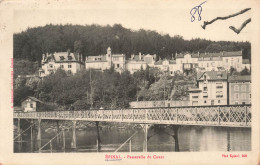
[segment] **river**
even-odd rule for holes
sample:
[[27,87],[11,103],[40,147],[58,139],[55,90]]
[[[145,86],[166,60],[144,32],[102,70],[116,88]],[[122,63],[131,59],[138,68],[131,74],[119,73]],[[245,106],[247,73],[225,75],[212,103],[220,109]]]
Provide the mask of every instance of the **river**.
[[[178,129],[179,148],[180,152],[216,151],[251,151],[251,128],[237,128],[215,127],[186,126],[184,126]],[[131,152],[142,152],[143,148],[143,141],[144,137],[142,129],[127,129],[115,127],[109,129],[100,129],[101,147],[101,152],[113,152],[132,135],[137,131],[139,132],[131,139]],[[53,140],[52,147],[53,145],[52,152],[97,152],[97,134],[95,126],[81,130],[76,130],[77,145],[77,149],[71,149],[72,131],[65,131],[65,137],[66,141],[65,146],[65,150],[57,147],[57,140]],[[147,148],[148,152],[175,152],[175,143],[173,137],[173,131],[168,128],[160,130],[159,131],[151,128],[148,134],[149,138]],[[23,141],[19,150],[19,143],[15,142],[14,145],[14,152],[39,152],[37,151],[32,151],[30,131],[27,134],[23,135]],[[48,131],[42,130],[42,139],[41,146],[47,143],[50,139],[56,135],[56,131]],[[127,144],[118,151],[120,152],[129,152],[129,143],[125,143]],[[50,152],[50,145],[47,145],[42,152]]]

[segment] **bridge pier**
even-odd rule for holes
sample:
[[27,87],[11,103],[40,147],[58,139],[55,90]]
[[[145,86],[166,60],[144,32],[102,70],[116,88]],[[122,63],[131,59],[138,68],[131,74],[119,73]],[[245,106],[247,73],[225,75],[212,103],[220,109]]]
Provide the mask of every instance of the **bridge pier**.
[[17,129],[18,135],[20,135],[18,138],[18,151],[21,152],[22,145],[22,141],[21,143],[22,139],[20,134],[21,132],[21,128],[20,121],[21,123],[20,118],[18,118]]
[[100,152],[101,148],[101,142],[99,130],[99,122],[98,121],[94,122],[96,123],[97,137],[97,152]]
[[76,149],[76,122],[78,121],[73,120],[75,121],[71,121],[73,122],[72,131],[72,137],[71,148]]
[[34,128],[34,124],[33,126],[34,123],[33,118],[30,123],[31,123],[32,126],[30,130],[30,136],[31,134],[30,143],[30,148],[32,153],[34,149],[33,145],[34,147],[33,142],[34,138],[33,140]]
[[231,151],[230,138],[230,132],[228,127],[227,129],[227,151]]
[[151,127],[151,124],[140,124],[143,129],[144,133],[143,148],[143,152],[147,152],[147,148],[148,138],[147,140],[149,128]]
[[174,137],[175,143],[175,152],[179,152],[179,148],[178,135],[178,130],[180,126],[176,125],[178,126],[172,126],[172,128],[174,132],[173,139]]
[[41,147],[41,119],[38,119],[38,126],[37,139],[38,149],[42,148]]
[[[59,120],[56,120],[56,123],[57,135],[60,131],[59,124]],[[57,136],[57,147],[61,146],[60,145],[60,140],[61,142],[60,137],[61,136]]]

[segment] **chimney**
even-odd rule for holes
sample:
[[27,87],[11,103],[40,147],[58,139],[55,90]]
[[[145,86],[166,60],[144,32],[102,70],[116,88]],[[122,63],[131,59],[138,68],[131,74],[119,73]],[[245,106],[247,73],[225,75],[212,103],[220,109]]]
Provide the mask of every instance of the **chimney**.
[[139,52],[139,60],[141,60],[141,52]]
[[156,61],[156,54],[154,54],[153,57],[154,59],[152,60]]
[[70,55],[70,49],[67,50],[68,56]]

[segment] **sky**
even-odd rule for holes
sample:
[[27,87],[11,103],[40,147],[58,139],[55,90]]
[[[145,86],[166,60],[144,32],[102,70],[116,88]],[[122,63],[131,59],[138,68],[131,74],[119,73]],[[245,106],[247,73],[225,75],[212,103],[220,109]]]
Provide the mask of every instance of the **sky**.
[[252,13],[251,10],[239,16],[225,20],[221,20],[207,26],[205,30],[201,28],[203,21],[209,21],[219,16],[226,16],[237,12],[249,7],[253,7],[254,6],[247,1],[239,0],[231,0],[227,1],[221,0],[217,1],[209,0],[202,4],[201,21],[198,21],[198,13],[195,14],[195,21],[191,23],[191,17],[190,10],[205,1],[194,0],[194,1],[189,0],[175,1],[168,0],[162,1],[151,1],[141,0],[123,1],[115,0],[107,1],[100,0],[96,1],[86,1],[83,3],[80,1],[76,1],[79,3],[68,3],[71,5],[61,4],[51,4],[44,7],[20,9],[15,10],[13,17],[14,29],[15,33],[23,31],[30,27],[43,26],[47,24],[70,24],[89,25],[93,24],[106,25],[120,24],[124,27],[134,30],[144,29],[149,30],[154,30],[162,34],[169,34],[170,36],[179,35],[188,40],[194,38],[203,38],[218,41],[222,40],[227,41],[250,41],[252,28],[250,22],[238,35],[228,28],[229,26],[240,27],[245,20],[251,17]]

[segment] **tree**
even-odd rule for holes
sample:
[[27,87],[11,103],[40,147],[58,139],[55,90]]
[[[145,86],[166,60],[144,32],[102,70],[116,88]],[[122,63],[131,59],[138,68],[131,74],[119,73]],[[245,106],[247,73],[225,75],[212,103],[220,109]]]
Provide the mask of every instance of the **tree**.
[[208,47],[207,45],[206,52],[218,52],[222,51],[222,48],[220,44],[216,43],[211,43]]

